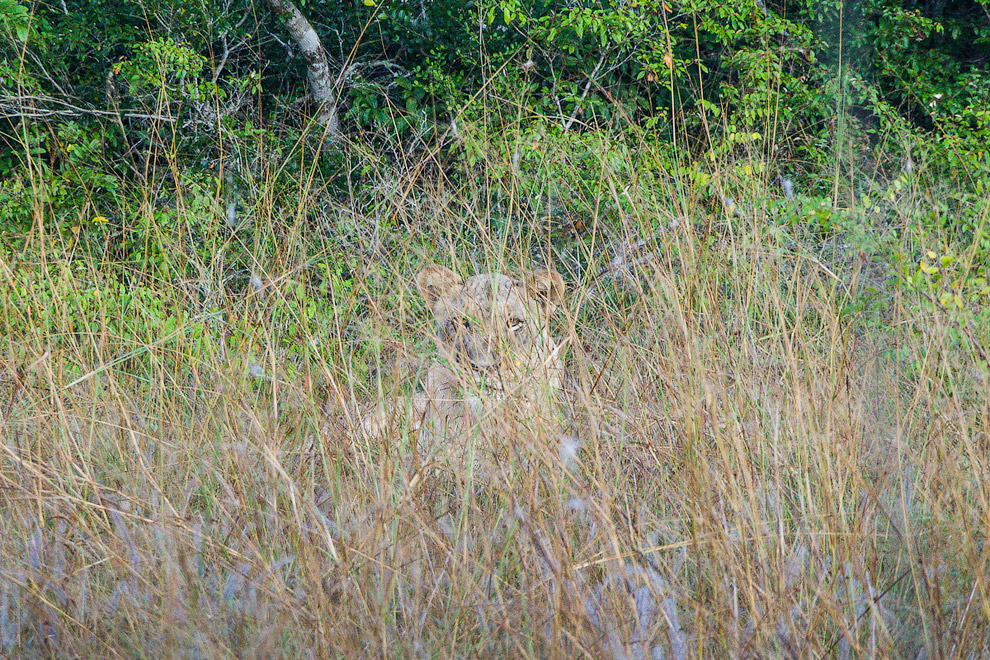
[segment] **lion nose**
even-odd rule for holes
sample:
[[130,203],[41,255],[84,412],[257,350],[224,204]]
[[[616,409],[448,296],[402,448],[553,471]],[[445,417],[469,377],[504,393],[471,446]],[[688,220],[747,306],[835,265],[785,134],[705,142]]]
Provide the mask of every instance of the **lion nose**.
[[498,365],[498,352],[495,343],[486,339],[475,344],[469,352],[471,361],[474,367],[480,370],[494,370]]
[[480,371],[488,372],[497,370],[498,365],[495,356],[490,353],[486,352],[484,353],[478,353],[473,356],[471,361],[474,367]]

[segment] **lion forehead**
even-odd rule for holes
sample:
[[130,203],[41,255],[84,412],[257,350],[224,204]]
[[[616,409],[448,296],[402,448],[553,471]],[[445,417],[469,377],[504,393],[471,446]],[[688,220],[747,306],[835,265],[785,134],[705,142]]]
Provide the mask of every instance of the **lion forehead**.
[[523,316],[527,311],[527,301],[529,297],[524,287],[519,282],[501,274],[484,274],[468,278],[463,284],[463,292],[480,312],[502,316],[514,315]]

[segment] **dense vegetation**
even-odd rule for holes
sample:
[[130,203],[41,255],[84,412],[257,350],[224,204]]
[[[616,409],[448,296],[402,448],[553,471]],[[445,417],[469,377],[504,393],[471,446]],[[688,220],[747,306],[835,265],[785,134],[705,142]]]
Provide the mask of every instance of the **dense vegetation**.
[[[851,3],[684,0],[309,0],[295,3],[317,32],[333,78],[331,98],[320,108],[309,95],[308,68],[274,0],[0,0],[0,541],[0,657],[766,657],[977,658],[990,654],[988,423],[990,408],[990,3],[874,0]],[[553,326],[569,345],[561,413],[571,436],[521,438],[520,479],[501,490],[422,465],[407,428],[382,445],[360,434],[360,413],[385,394],[406,395],[431,351],[429,318],[409,282],[431,260],[466,273],[549,265],[563,273],[570,299]]]

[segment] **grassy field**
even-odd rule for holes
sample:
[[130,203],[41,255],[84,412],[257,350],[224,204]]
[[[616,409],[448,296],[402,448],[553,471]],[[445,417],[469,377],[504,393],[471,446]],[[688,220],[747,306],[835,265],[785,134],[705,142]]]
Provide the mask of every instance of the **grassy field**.
[[[699,171],[662,169],[646,145],[634,154],[604,144],[530,141],[523,157],[509,141],[463,138],[475,164],[449,179],[424,156],[388,164],[368,145],[347,146],[364,173],[359,192],[321,190],[306,168],[285,186],[285,166],[272,155],[230,155],[245,183],[239,193],[183,176],[178,163],[150,172],[143,187],[107,219],[84,207],[77,218],[53,218],[40,196],[26,235],[6,238],[0,262],[0,656],[15,658],[911,658],[978,658],[990,656],[988,421],[990,415],[985,294],[961,295],[955,285],[983,267],[975,252],[946,235],[917,229],[937,190],[902,172],[863,181],[835,173],[828,205],[785,192],[773,167],[752,154]],[[383,396],[406,396],[433,350],[430,319],[411,281],[429,261],[469,273],[554,266],[568,283],[567,304],[554,318],[554,334],[567,341],[567,385],[557,404],[564,435],[536,429],[518,442],[514,479],[496,486],[420,462],[404,428],[380,443],[362,439],[359,417]],[[987,230],[987,206],[977,213],[977,235]]]

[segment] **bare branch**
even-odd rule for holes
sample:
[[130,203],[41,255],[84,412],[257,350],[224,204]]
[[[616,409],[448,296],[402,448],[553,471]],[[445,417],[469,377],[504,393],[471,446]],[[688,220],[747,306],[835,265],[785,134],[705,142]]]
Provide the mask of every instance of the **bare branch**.
[[580,98],[575,104],[572,114],[564,124],[562,128],[566,131],[569,130],[581,108],[583,102],[587,96],[593,83],[594,83],[598,73],[607,55],[603,52],[599,60],[590,75]]
[[153,115],[130,111],[120,113],[77,106],[59,98],[41,95],[19,95],[1,94],[0,99],[0,118],[9,120],[26,119],[42,119],[55,116],[62,116],[73,117],[86,115],[91,116],[112,117],[121,116],[132,119],[140,119],[167,122],[174,122],[177,118],[160,115]]
[[286,26],[307,65],[310,90],[314,100],[319,106],[317,120],[326,130],[329,141],[335,141],[339,136],[338,115],[338,100],[333,76],[331,76],[326,54],[316,31],[305,17],[290,0],[266,0],[273,10],[284,18]]

